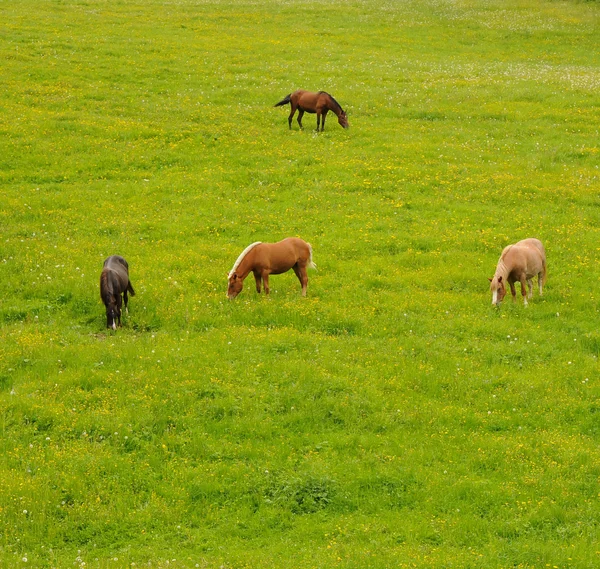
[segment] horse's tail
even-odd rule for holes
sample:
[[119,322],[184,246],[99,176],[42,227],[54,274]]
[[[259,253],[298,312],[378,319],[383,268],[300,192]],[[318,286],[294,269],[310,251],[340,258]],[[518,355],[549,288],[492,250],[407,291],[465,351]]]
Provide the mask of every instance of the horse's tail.
[[543,260],[543,277],[542,282],[543,286],[545,286],[547,278],[547,263],[545,257]]
[[132,286],[130,281],[128,281],[127,290],[131,296],[135,296],[135,292]]
[[282,100],[274,105],[274,107],[282,106],[290,103],[291,93],[290,93]]
[[313,260],[312,256],[313,254],[312,245],[311,247],[310,243],[307,243],[309,250],[309,257],[307,267],[313,269],[317,270],[317,267]]

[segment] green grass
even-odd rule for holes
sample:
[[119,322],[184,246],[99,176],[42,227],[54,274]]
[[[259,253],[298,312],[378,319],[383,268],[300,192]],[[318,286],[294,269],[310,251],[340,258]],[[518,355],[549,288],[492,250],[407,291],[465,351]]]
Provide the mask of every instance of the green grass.
[[[0,567],[362,568],[593,568],[599,564],[600,420],[598,363],[600,282],[599,5],[595,2],[529,0],[289,2],[25,0],[0,3],[0,285]],[[235,302],[226,300],[226,274],[246,244],[295,235],[312,243],[318,271],[311,271],[306,299],[293,273],[271,277],[271,298],[256,295],[251,278]],[[531,235],[542,239],[548,252],[549,277],[544,297],[492,310],[488,282],[504,245]],[[287,109],[272,106],[296,88],[330,91],[348,112],[351,129],[345,132],[330,115],[324,133],[315,135],[315,116],[304,116],[305,131],[287,130]],[[112,253],[126,256],[136,292],[122,330],[107,332],[98,284],[103,259]]]

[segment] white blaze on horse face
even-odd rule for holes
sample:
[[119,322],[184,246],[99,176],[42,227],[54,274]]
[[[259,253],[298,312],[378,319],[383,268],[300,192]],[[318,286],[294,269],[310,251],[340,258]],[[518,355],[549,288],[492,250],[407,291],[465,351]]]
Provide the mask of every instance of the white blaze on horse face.
[[115,319],[113,319],[112,328],[114,330],[118,329],[117,328]]
[[493,291],[492,298],[492,305],[496,305],[499,304],[498,299],[498,291],[497,289]]

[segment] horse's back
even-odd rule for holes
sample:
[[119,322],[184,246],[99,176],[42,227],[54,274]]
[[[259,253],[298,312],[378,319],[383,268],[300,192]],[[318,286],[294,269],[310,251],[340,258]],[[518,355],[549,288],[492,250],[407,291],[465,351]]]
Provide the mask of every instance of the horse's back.
[[519,269],[525,271],[528,277],[540,272],[545,268],[546,262],[546,256],[544,247],[540,240],[533,238],[529,238],[520,241],[509,247],[507,253],[504,257],[505,264],[511,268]]
[[516,243],[514,247],[523,252],[523,254],[530,260],[538,260],[543,264],[545,264],[546,258],[546,254],[545,249],[541,241],[535,238],[527,238]]
[[128,264],[126,260],[122,256],[116,255],[112,255],[107,258],[104,262],[104,267],[114,269],[120,266],[124,267],[128,272]]
[[310,245],[300,238],[290,237],[282,240],[276,243],[262,243],[256,247],[257,262],[262,265],[268,266],[274,273],[287,271],[299,261],[304,262],[310,258]]
[[109,271],[117,277],[123,289],[126,288],[129,283],[128,263],[122,256],[114,255],[107,258],[104,262],[103,271]]
[[300,238],[294,237],[288,237],[277,243],[274,245],[279,245],[286,248],[291,251],[293,251],[296,255],[305,253],[310,250],[310,246],[307,242]]
[[319,97],[321,93],[312,92],[301,89],[296,91],[291,95],[291,99],[298,107],[307,112],[310,112],[315,110]]
[[296,101],[305,96],[315,95],[317,94],[303,89],[298,89],[291,94],[290,98]]
[[545,259],[546,254],[544,246],[540,240],[536,238],[529,238],[522,240],[514,245],[525,247],[539,252],[541,256]]

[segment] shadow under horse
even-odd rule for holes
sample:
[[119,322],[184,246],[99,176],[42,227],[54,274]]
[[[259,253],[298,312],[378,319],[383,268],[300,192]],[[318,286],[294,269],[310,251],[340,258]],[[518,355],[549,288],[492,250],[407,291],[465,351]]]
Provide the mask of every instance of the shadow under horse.
[[123,257],[114,255],[107,258],[104,262],[103,268],[100,279],[100,290],[101,298],[106,308],[107,327],[116,330],[117,326],[121,326],[121,308],[124,302],[126,312],[128,312],[127,308],[128,300],[128,293],[134,296],[135,292],[129,279],[129,269],[127,261]]
[[317,132],[324,129],[326,114],[331,110],[338,118],[339,124],[345,129],[349,128],[349,125],[346,113],[338,102],[329,94],[323,91],[315,92],[311,92],[304,90],[298,90],[286,96],[282,101],[274,105],[275,107],[282,106],[287,104],[291,104],[291,111],[288,118],[289,128],[292,129],[292,119],[297,109],[298,113],[297,122],[302,130],[302,118],[305,112],[317,115]]

